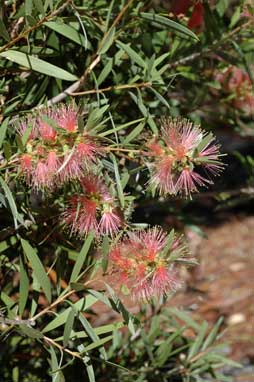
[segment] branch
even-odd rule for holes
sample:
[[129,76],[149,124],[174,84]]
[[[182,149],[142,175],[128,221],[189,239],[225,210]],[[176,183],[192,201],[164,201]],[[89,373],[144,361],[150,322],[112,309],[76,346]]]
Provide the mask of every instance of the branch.
[[210,45],[210,46],[199,52],[196,52],[186,57],[181,58],[177,61],[168,64],[168,69],[171,69],[176,67],[180,65],[186,64],[188,62],[193,61],[198,58],[202,56],[212,52],[215,48],[219,47],[229,39],[233,37],[236,34],[250,25],[252,21],[250,20],[244,24],[240,25],[220,39],[221,40],[215,41]]
[[71,96],[75,96],[93,94],[103,93],[105,92],[119,90],[135,88],[149,87],[153,86],[151,82],[145,82],[143,83],[138,83],[119,85],[115,86],[111,86],[101,89],[93,89],[81,92],[77,92],[69,93]]

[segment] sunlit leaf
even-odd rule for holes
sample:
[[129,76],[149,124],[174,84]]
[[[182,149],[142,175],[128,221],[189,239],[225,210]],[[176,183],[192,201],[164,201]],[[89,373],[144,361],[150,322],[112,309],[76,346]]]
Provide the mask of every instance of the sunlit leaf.
[[31,70],[31,71],[35,71],[49,76],[61,79],[67,81],[73,81],[77,80],[77,77],[63,69],[56,66],[38,58],[15,50],[7,50],[7,51],[0,53],[0,57],[1,56],[11,61],[27,68]]

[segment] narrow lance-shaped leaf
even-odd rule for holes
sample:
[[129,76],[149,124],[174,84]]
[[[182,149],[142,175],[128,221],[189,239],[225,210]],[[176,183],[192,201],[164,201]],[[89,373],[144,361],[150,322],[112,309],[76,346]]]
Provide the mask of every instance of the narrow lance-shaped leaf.
[[145,125],[145,122],[142,122],[136,126],[127,136],[124,140],[123,143],[123,144],[127,144],[134,140],[142,131]]
[[86,41],[83,35],[82,35],[75,29],[70,26],[60,22],[50,21],[49,22],[45,22],[44,25],[62,35],[68,39],[84,47],[86,47]]
[[7,199],[13,216],[15,227],[16,229],[17,227],[17,221],[21,224],[25,226],[25,224],[23,218],[18,212],[15,201],[11,192],[7,184],[1,176],[0,179],[0,184],[4,191],[5,195]]
[[122,208],[124,208],[125,204],[125,202],[123,190],[121,182],[121,180],[117,163],[115,158],[113,154],[110,154],[111,158],[113,162],[114,168],[115,176],[117,187],[118,195],[120,202]]
[[76,313],[74,308],[72,308],[69,313],[67,320],[65,324],[63,336],[63,346],[66,347],[69,341],[70,337],[74,322]]
[[190,30],[186,27],[170,19],[163,16],[151,13],[140,12],[140,17],[146,20],[161,26],[170,28],[188,37],[190,37],[196,40],[199,40],[197,36]]
[[6,133],[9,121],[9,117],[5,119],[2,123],[0,127],[0,148],[1,148],[6,135]]
[[11,40],[10,39],[10,37],[6,27],[1,17],[0,20],[0,35],[7,41]]
[[47,298],[50,303],[51,301],[51,285],[49,279],[43,266],[36,252],[33,247],[29,244],[29,242],[23,239],[21,239],[21,241],[22,247],[27,258],[30,263],[32,268],[34,272],[34,274],[38,282],[44,291]]
[[77,281],[78,277],[84,263],[94,237],[94,232],[90,232],[87,237],[83,246],[78,256],[71,274],[70,281],[71,282]]
[[22,257],[20,257],[20,276],[19,295],[19,313],[21,317],[25,308],[28,296],[29,290],[29,279],[23,263]]
[[114,40],[115,33],[115,29],[113,26],[113,28],[109,30],[109,31],[105,36],[101,42],[100,47],[98,53],[101,54],[105,54],[112,44]]
[[187,359],[189,360],[196,355],[199,351],[203,342],[208,326],[208,322],[204,321],[201,326],[198,334],[189,350]]
[[203,351],[211,345],[215,340],[218,334],[219,329],[224,319],[225,318],[221,317],[219,319],[213,327],[206,339],[203,343],[201,350]]
[[144,68],[146,68],[146,64],[144,60],[137,54],[135,50],[132,49],[129,45],[125,44],[120,41],[117,41],[117,45],[121,48],[128,54],[130,58],[140,66]]
[[0,57],[1,56],[9,60],[27,68],[34,71],[53,77],[67,81],[76,81],[78,78],[74,75],[61,68],[58,67],[45,61],[33,56],[14,50],[9,50],[4,52],[0,53]]
[[[79,316],[79,320],[82,325],[84,328],[86,332],[93,342],[96,342],[100,340],[99,336],[96,334],[93,328],[86,318],[84,317],[82,313],[80,313]],[[103,346],[102,348],[101,346],[100,351],[101,354],[105,360],[107,359],[107,355]]]

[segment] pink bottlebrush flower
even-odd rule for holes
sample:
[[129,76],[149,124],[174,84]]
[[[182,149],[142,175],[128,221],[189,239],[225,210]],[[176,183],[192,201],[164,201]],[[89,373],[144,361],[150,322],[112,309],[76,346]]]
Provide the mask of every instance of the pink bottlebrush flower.
[[201,142],[202,136],[201,130],[191,122],[185,119],[176,118],[169,121],[165,120],[163,125],[162,132],[163,138],[166,144],[168,150],[173,152],[177,159],[180,160],[184,158],[187,155]]
[[29,154],[23,154],[21,157],[21,167],[24,172],[29,172],[29,173],[31,172],[33,167],[32,164],[32,156]]
[[122,220],[117,212],[114,199],[111,196],[107,187],[102,181],[102,180],[94,175],[89,174],[88,176],[81,179],[80,181],[83,191],[79,196],[72,197],[69,202],[69,206],[63,214],[64,220],[66,224],[71,226],[71,231],[82,236],[93,230],[99,236],[105,234],[112,236],[117,232],[122,223]]
[[102,179],[92,173],[81,179],[81,184],[84,191],[85,192],[89,195],[93,197],[97,197],[101,202],[105,202],[105,203],[109,202],[113,200],[107,187],[102,180]]
[[187,195],[197,191],[197,186],[204,186],[207,184],[211,184],[212,182],[211,180],[207,179],[206,179],[197,173],[188,169],[184,169],[181,173],[176,183],[175,187],[178,192]]
[[121,220],[119,216],[115,212],[111,211],[106,211],[102,213],[102,214],[98,228],[99,228],[101,234],[106,234],[112,236],[117,232],[118,232],[119,228],[121,225]]
[[192,192],[198,191],[197,186],[202,186],[213,183],[210,179],[206,179],[204,174],[201,176],[198,172],[198,168],[203,168],[207,174],[217,175],[223,167],[219,160],[220,155],[219,150],[219,146],[214,143],[214,139],[211,133],[208,140],[208,134],[195,125],[191,122],[185,119],[175,118],[177,119],[168,119],[163,121],[162,133],[158,138],[157,143],[153,142],[147,145],[148,149],[147,156],[151,158],[149,165],[152,171],[150,183],[153,187],[158,189],[161,194],[173,194],[182,193],[187,196]]
[[78,128],[78,119],[77,112],[74,107],[70,106],[62,106],[59,111],[58,114],[58,118],[57,118],[59,126],[65,130],[70,133],[76,132]]
[[50,174],[54,174],[56,173],[58,169],[60,164],[59,160],[55,151],[50,151],[48,155],[47,162],[47,164],[48,170]]
[[178,288],[180,284],[177,279],[172,262],[170,259],[171,255],[177,254],[177,257],[185,256],[186,252],[186,248],[182,244],[180,239],[172,236],[169,243],[169,238],[159,227],[155,227],[146,231],[135,232],[129,233],[127,238],[125,238],[120,242],[114,245],[110,253],[110,259],[121,284],[125,285],[129,289],[132,296],[134,298],[147,300],[154,296],[161,296]]
[[170,156],[166,156],[162,155],[160,164],[156,161],[154,165],[154,170],[152,178],[150,179],[150,183],[156,187],[157,188],[158,188],[160,193],[163,194],[169,193],[170,194],[175,194],[176,192],[174,177],[172,169],[172,166],[174,161],[172,157]]
[[23,154],[21,157],[21,171],[25,176],[27,183],[30,185],[33,172],[33,168],[32,157],[30,154]]
[[93,143],[91,139],[85,139],[84,137],[83,142],[79,142],[76,147],[75,154],[76,152],[76,157],[81,161],[86,161],[84,162],[90,161],[94,162],[96,159],[96,158],[99,148]]
[[165,293],[171,292],[177,290],[180,286],[181,285],[179,281],[176,276],[176,272],[173,269],[173,267],[169,268],[169,269],[164,266],[159,266],[154,273],[152,281],[152,290],[159,296],[164,294]]
[[[18,133],[23,137],[28,128],[30,133],[28,141],[26,141],[25,154],[31,155],[33,159],[33,170],[30,175],[31,177],[34,170],[35,178],[31,185],[37,189],[47,187],[47,191],[51,191],[57,186],[74,179],[81,179],[86,174],[91,171],[91,167],[98,161],[98,157],[102,154],[102,150],[96,142],[94,137],[90,136],[88,131],[79,132],[78,125],[78,116],[77,111],[74,106],[68,106],[62,105],[59,109],[55,108],[46,108],[37,112],[37,116],[28,116],[26,119],[22,120],[17,128]],[[21,155],[19,165],[21,170],[20,173],[26,173],[26,182],[30,185],[28,174],[28,170],[24,168],[24,160]],[[50,174],[49,181],[43,180],[46,165]]]
[[134,233],[130,232],[129,234],[129,238],[132,243],[133,249],[133,251],[136,247],[137,253],[138,256],[140,252],[140,250],[143,250],[144,244],[145,242],[146,248],[146,252],[145,256],[147,257],[147,260],[154,261],[156,253],[157,253],[162,250],[166,243],[166,233],[161,230],[160,228],[156,227],[152,229],[147,231],[138,231]]
[[51,126],[44,121],[39,119],[38,122],[38,130],[41,138],[46,141],[53,142],[56,140],[57,135],[57,131]]
[[93,230],[97,233],[98,227],[96,216],[96,202],[82,197],[81,202],[81,210],[79,214],[79,218],[77,220],[77,224],[76,230],[74,225],[74,228],[75,232],[80,233],[78,234],[84,235],[88,233]]
[[72,179],[80,179],[83,175],[84,172],[82,166],[80,165],[80,161],[76,160],[75,154],[73,152],[69,152],[65,154],[62,164],[58,170],[59,177],[60,183],[64,183]]
[[[20,124],[18,125],[16,129],[18,134],[22,137],[23,137],[27,130],[30,129],[32,130],[29,133],[27,141],[29,141],[37,138],[38,134],[38,130],[36,126],[35,121],[30,117],[26,118],[28,119],[21,120]],[[32,129],[31,127],[32,125]]]
[[33,185],[35,189],[40,190],[38,189],[49,188],[52,186],[52,175],[49,174],[47,164],[42,161],[38,161],[31,180]]

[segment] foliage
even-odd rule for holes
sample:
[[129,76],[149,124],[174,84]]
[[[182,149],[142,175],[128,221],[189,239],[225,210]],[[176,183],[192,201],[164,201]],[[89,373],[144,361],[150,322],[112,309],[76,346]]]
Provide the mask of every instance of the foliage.
[[[161,1],[70,1],[13,0],[1,3],[0,18],[0,91],[1,123],[0,136],[1,158],[1,214],[2,224],[0,248],[0,268],[1,338],[5,352],[1,355],[3,377],[14,381],[25,380],[19,357],[27,359],[28,380],[40,380],[42,373],[56,381],[64,381],[64,374],[77,365],[82,365],[91,381],[95,381],[96,368],[108,367],[112,361],[122,364],[112,352],[120,327],[126,324],[133,335],[140,323],[126,309],[113,290],[99,275],[99,268],[110,274],[114,262],[123,274],[118,284],[123,284],[122,292],[140,287],[143,292],[138,295],[149,300],[154,294],[162,297],[177,284],[175,280],[180,264],[196,263],[187,254],[178,236],[164,224],[165,234],[155,228],[135,233],[150,225],[163,224],[163,210],[182,219],[183,210],[194,191],[203,186],[211,186],[213,178],[223,167],[219,150],[211,131],[218,126],[232,127],[243,136],[253,136],[252,106],[253,12],[251,5],[221,0],[210,2],[185,2],[185,10],[176,10],[174,1],[168,5]],[[183,365],[189,373],[182,378],[202,378],[204,357],[198,358],[200,364],[192,367],[189,363],[207,343],[209,336],[205,340],[206,324],[195,326],[196,341],[189,341],[182,334],[183,329],[174,323],[177,336],[172,344],[178,355],[183,343]],[[92,327],[92,307],[99,301],[122,315],[122,322]],[[146,348],[154,369],[154,353],[163,348],[163,359],[159,368],[167,362],[179,362],[162,347],[170,340],[172,334],[158,332],[159,345],[150,343]],[[211,368],[214,378],[214,366],[228,361],[210,352],[206,356],[214,355]],[[138,251],[143,264],[126,264],[127,253],[133,261]],[[219,200],[226,191],[218,181]],[[122,249],[116,258],[112,253],[119,244]],[[134,280],[130,276],[129,269],[137,269]],[[136,367],[146,355],[140,352]],[[142,341],[146,342],[146,334],[142,332]],[[155,316],[152,325],[161,319]],[[252,166],[251,156],[246,166]],[[147,377],[144,369],[140,378]],[[113,348],[108,345],[113,339]],[[120,346],[125,351],[126,343]]]

